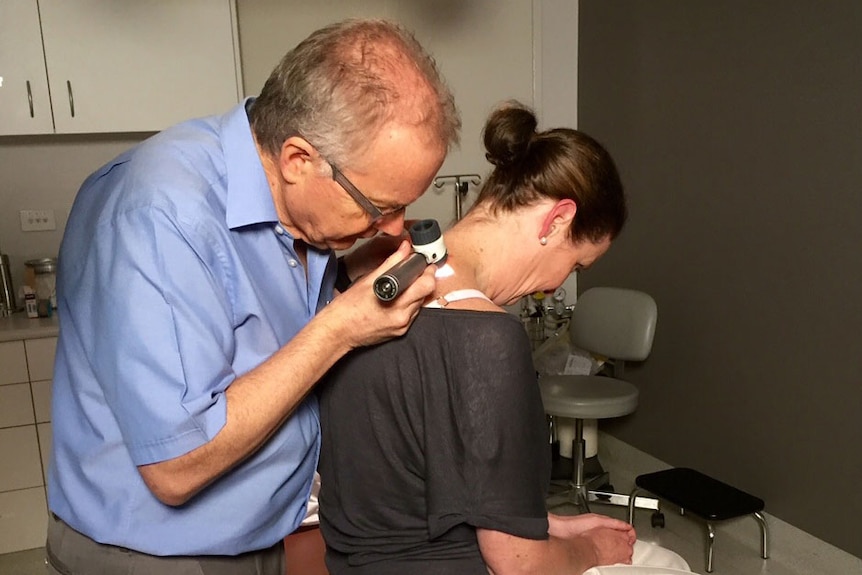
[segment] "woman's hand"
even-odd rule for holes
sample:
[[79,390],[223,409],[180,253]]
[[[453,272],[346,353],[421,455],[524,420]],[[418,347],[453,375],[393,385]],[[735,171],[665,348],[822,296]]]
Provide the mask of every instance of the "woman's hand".
[[581,534],[591,529],[599,527],[618,530],[629,534],[632,545],[636,539],[636,534],[633,526],[626,522],[602,515],[592,513],[570,516],[561,516],[548,513],[549,529],[549,535],[560,538],[567,539]]
[[538,573],[545,575],[578,575],[595,566],[631,563],[635,538],[633,529],[627,523],[598,515],[590,514],[570,517],[551,516],[549,538],[545,540],[526,539],[494,530],[477,529],[477,538],[483,559],[492,575],[531,575]]

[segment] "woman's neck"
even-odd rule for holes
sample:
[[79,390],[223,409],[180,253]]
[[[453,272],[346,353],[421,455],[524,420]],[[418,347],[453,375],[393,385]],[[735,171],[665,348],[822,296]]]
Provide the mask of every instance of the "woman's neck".
[[446,264],[451,270],[438,274],[438,279],[435,297],[439,297],[456,290],[465,289],[474,289],[478,290],[493,300],[495,291],[493,279],[500,255],[498,249],[505,249],[493,236],[499,233],[499,228],[489,220],[468,215],[444,234],[448,255]]

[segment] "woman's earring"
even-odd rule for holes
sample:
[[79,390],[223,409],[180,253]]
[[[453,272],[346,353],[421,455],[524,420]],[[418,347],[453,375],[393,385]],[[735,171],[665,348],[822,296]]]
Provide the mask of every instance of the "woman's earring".
[[540,244],[544,246],[545,245],[547,245],[548,240],[546,236],[542,236],[540,239]]

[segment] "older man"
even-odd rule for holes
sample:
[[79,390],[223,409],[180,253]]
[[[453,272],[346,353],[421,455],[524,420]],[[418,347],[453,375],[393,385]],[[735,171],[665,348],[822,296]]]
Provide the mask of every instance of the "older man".
[[[302,522],[319,450],[317,403],[310,391],[327,369],[347,351],[403,334],[434,285],[431,269],[390,306],[378,303],[371,290],[372,273],[333,300],[335,280],[374,270],[380,262],[362,261],[359,251],[345,270],[332,254],[380,231],[396,237],[403,232],[405,207],[423,195],[457,137],[460,123],[453,99],[431,59],[409,32],[389,22],[357,20],[339,23],[313,33],[282,59],[257,98],[250,98],[223,116],[194,120],[169,128],[115,159],[86,179],[74,203],[61,249],[58,290],[61,324],[54,381],[53,412],[54,445],[49,480],[49,505],[54,516],[49,528],[48,553],[52,573],[283,573],[281,540]],[[410,253],[405,243],[377,269],[382,270]]]

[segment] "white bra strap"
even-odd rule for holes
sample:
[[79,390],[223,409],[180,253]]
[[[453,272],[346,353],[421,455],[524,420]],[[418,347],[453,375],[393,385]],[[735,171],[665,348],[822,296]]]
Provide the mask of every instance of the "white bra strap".
[[466,299],[477,298],[492,301],[483,293],[476,289],[468,288],[470,289],[465,289],[455,290],[428,303],[423,307],[432,308],[444,308],[450,303]]

